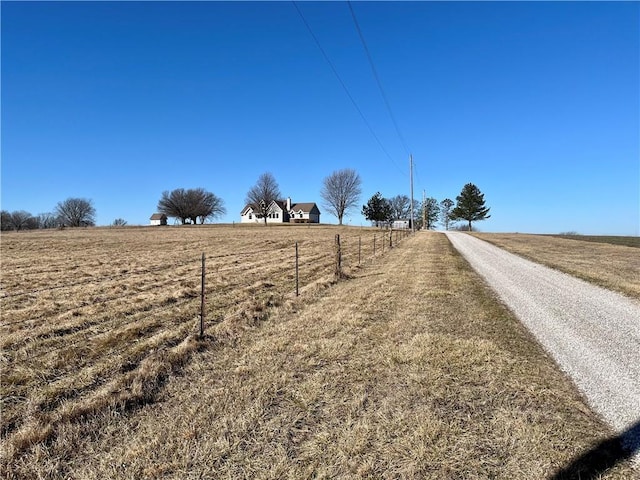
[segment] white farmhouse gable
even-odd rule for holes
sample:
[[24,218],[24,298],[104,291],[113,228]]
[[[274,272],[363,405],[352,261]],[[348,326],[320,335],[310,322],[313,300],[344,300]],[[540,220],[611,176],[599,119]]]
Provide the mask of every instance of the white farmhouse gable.
[[[319,223],[320,219],[320,211],[315,203],[302,203],[292,204],[290,198],[283,201],[272,201],[267,211],[267,223]],[[259,223],[264,221],[261,215],[261,209],[256,204],[247,204],[241,212],[241,223]]]

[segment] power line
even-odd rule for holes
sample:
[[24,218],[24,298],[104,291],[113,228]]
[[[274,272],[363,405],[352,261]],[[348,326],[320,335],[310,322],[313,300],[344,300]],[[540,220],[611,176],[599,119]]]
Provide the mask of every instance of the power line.
[[413,172],[416,178],[416,183],[420,186],[422,186],[423,185],[418,172],[417,165],[414,160],[413,166],[414,172]]
[[332,71],[338,80],[345,92],[363,120],[378,144],[389,159],[399,171],[405,175],[406,174],[397,164],[385,148],[361,110],[358,106],[343,80],[342,79],[333,63],[324,49],[298,6],[296,1],[292,1],[294,6],[305,25]]
[[394,125],[397,134],[402,144],[406,154],[410,155],[409,149],[403,136],[393,113],[389,102],[384,90],[370,52],[356,17],[354,10],[350,1],[346,1],[350,10],[354,24],[359,36],[364,49],[375,79],[390,117]]

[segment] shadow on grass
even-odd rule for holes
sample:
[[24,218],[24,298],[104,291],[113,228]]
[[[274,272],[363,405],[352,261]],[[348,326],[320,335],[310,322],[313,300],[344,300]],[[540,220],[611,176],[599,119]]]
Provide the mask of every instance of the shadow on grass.
[[599,478],[608,470],[617,464],[632,457],[640,451],[640,420],[617,436],[609,438],[599,443],[586,452],[572,460],[570,464],[549,477],[549,480],[565,480],[569,479],[592,480]]

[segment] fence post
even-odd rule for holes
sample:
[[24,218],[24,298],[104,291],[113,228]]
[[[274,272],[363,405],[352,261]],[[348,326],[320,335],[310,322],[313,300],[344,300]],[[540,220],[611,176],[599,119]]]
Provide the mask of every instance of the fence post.
[[201,300],[200,319],[199,334],[200,338],[204,338],[204,330],[205,308],[205,253],[202,253],[202,261],[201,284]]
[[336,234],[335,238],[336,254],[336,267],[335,274],[336,278],[341,278],[342,275],[341,270],[341,254],[340,235]]
[[295,245],[295,279],[296,293],[296,297],[299,296],[299,260],[298,247],[298,243],[296,240]]
[[373,255],[375,258],[376,252],[376,236],[374,233],[373,242]]
[[389,247],[390,249],[393,248],[393,229],[391,229],[390,232],[389,243]]
[[361,261],[361,236],[359,236],[358,254],[358,265],[360,265]]
[[382,254],[384,254],[385,245],[386,241],[385,238],[385,234],[383,230],[382,239]]

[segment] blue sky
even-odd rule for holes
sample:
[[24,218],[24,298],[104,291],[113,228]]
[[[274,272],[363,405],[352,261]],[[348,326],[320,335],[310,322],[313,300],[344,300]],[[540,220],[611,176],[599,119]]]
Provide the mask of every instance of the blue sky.
[[[340,168],[356,168],[363,180],[362,204],[378,190],[386,197],[409,193],[409,155],[397,134],[378,89],[346,2],[300,2],[298,6],[388,154],[380,147],[331,70],[291,2],[1,2],[2,39],[2,210],[24,209],[34,214],[53,210],[57,202],[73,196],[93,199],[99,225],[107,225],[120,216],[132,224],[147,224],[164,189],[203,187],[224,199],[228,214],[218,221],[237,222],[248,190],[265,170],[273,173],[283,194],[297,201],[318,201],[323,177]],[[482,231],[640,235],[640,2],[352,2],[353,7],[400,130],[416,166],[414,197],[456,198],[465,183],[473,182],[484,194],[493,217],[477,225]],[[353,225],[368,224],[357,210],[345,220]],[[325,212],[323,222],[338,222]]]

